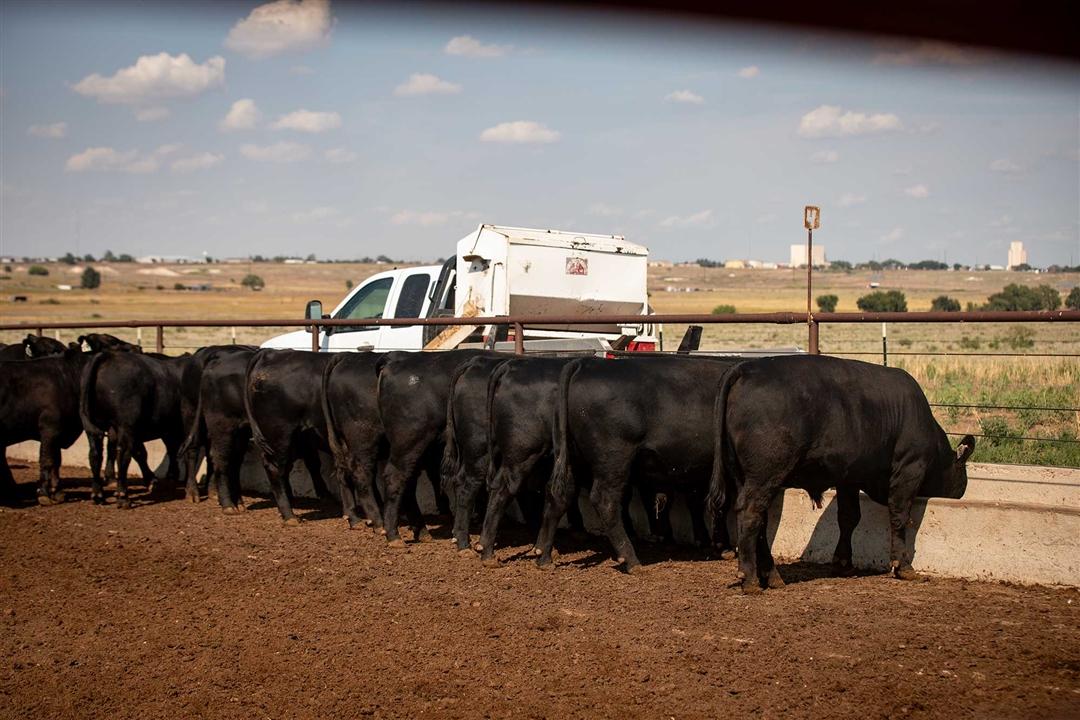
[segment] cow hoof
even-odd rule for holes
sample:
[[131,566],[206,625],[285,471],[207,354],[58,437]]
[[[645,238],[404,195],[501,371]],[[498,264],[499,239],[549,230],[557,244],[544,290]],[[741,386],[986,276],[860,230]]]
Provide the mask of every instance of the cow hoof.
[[116,505],[118,509],[132,509],[132,504],[130,499],[126,498],[117,498]]
[[56,503],[55,502],[54,499],[46,494],[37,494],[37,503],[42,506],[50,506]]
[[476,557],[477,554],[472,548],[466,547],[464,548],[459,548],[457,551],[458,556],[462,557],[471,558]]
[[482,560],[482,566],[489,568],[498,568],[503,566],[503,564],[498,558],[494,557],[490,557]]
[[784,587],[785,583],[777,570],[774,568],[768,575],[766,579],[766,584],[769,589],[778,589]]
[[732,549],[728,548],[721,551],[720,556],[721,560],[734,560],[737,556],[736,552]]
[[537,559],[536,566],[541,570],[546,571],[550,571],[554,570],[556,566],[554,562],[550,559],[546,559],[542,557]]
[[752,580],[743,579],[741,586],[741,590],[744,595],[759,595],[763,593],[763,590],[756,579]]
[[222,507],[222,513],[226,515],[233,515],[238,514],[239,510],[235,507]]
[[910,566],[895,568],[894,574],[897,579],[908,581],[916,581],[924,578]]
[[99,495],[94,495],[96,496],[92,496],[92,500],[93,504],[98,505],[103,505],[107,503],[104,497]]
[[196,504],[200,503],[202,499],[197,492],[193,494],[191,493],[186,493],[186,499],[190,501],[191,503]]
[[431,542],[433,538],[432,537],[430,531],[425,527],[424,527],[414,533],[414,541],[422,543]]
[[838,577],[850,577],[855,574],[855,570],[851,562],[834,562],[832,565],[833,574]]
[[301,524],[299,519],[295,517],[291,517],[284,520],[283,525],[287,527],[297,527]]
[[638,564],[632,565],[627,565],[626,572],[631,575],[638,576],[643,576],[646,572],[645,566]]
[[403,549],[407,548],[407,545],[403,539],[399,538],[397,538],[388,541],[387,546],[392,549]]

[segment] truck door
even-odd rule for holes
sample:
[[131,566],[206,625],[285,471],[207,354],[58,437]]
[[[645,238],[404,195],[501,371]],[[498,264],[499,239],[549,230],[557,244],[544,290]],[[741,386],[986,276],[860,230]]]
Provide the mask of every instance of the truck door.
[[[424,316],[429,302],[428,297],[433,282],[432,275],[426,270],[403,275],[400,288],[393,299],[393,311],[387,317],[400,318],[419,318]],[[404,350],[420,350],[423,346],[423,335],[424,327],[419,325],[383,327],[377,347],[379,351]]]
[[[389,276],[371,280],[363,285],[349,297],[345,304],[334,313],[333,318],[364,320],[362,319],[378,319],[384,317],[387,311],[395,277]],[[330,335],[323,340],[323,347],[330,351],[353,351],[365,347],[378,348],[381,333],[389,328],[358,325],[328,328]]]
[[[456,257],[451,257],[443,265],[438,278],[429,295],[429,301],[426,317],[454,317],[456,310]],[[447,326],[424,326],[423,331],[423,346],[425,346]]]

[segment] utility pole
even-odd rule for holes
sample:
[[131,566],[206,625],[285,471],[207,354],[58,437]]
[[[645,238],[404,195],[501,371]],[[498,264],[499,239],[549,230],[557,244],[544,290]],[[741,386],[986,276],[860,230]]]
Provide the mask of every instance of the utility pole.
[[812,270],[813,266],[812,237],[813,230],[820,227],[820,209],[816,206],[805,206],[804,211],[804,226],[808,231],[807,252],[807,316],[809,353],[818,354],[818,326],[812,315]]

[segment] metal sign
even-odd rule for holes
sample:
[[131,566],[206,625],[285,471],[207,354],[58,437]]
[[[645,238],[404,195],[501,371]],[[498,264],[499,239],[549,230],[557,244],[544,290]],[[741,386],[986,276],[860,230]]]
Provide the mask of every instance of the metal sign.
[[820,208],[816,206],[806,206],[804,209],[804,228],[810,230],[820,228]]
[[588,258],[572,257],[567,257],[565,264],[565,271],[567,275],[588,275]]

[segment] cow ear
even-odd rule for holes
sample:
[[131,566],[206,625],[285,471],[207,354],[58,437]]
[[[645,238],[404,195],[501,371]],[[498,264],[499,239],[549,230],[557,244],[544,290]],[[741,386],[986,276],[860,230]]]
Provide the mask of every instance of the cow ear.
[[956,449],[956,463],[960,464],[965,463],[973,452],[975,447],[975,438],[970,434],[965,436],[958,445]]

